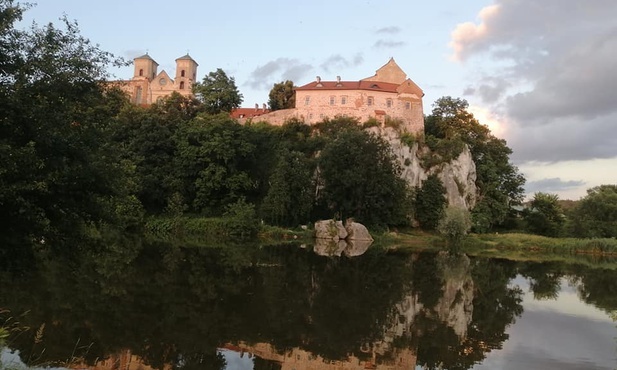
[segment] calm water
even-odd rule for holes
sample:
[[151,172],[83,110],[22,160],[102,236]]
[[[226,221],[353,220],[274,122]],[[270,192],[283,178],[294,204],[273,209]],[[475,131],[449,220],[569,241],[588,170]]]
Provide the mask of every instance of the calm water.
[[235,245],[200,247],[158,242],[117,240],[102,246],[69,252],[60,257],[41,256],[5,267],[0,273],[0,322],[12,330],[2,354],[4,363],[87,369],[211,369],[222,370],[421,369],[617,369],[617,323],[610,318],[617,311],[617,271],[560,263],[531,263],[430,254],[387,253],[372,247],[360,257],[328,257],[315,254],[312,248]]

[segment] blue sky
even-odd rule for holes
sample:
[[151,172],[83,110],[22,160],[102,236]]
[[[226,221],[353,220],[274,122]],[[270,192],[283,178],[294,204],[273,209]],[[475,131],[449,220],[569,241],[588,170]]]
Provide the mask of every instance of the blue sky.
[[[612,91],[617,81],[617,16],[617,3],[613,0],[482,0],[425,2],[396,0],[368,1],[348,0],[326,1],[245,1],[233,0],[217,2],[190,0],[180,2],[132,0],[128,1],[40,0],[26,15],[25,24],[35,20],[40,24],[55,22],[64,14],[78,22],[82,34],[104,49],[129,60],[148,51],[167,73],[174,73],[174,59],[188,52],[199,64],[198,79],[219,67],[234,77],[244,99],[244,106],[266,103],[271,85],[289,78],[299,85],[310,82],[318,75],[332,81],[338,74],[345,80],[356,80],[370,76],[392,57],[425,92],[424,103],[427,114],[436,98],[447,95],[468,99],[474,114],[498,136],[506,139],[514,152],[512,158],[528,179],[527,192],[542,191],[556,193],[565,199],[577,199],[585,194],[585,189],[601,184],[617,183],[617,99]],[[118,78],[131,78],[132,67],[110,71]]]

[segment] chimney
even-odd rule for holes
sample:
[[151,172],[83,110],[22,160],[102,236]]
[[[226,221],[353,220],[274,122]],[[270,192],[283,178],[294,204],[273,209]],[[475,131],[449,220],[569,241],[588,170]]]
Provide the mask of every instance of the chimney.
[[264,102],[262,106],[263,106],[263,111],[265,112],[267,108],[267,106]]
[[339,76],[336,77],[337,83],[340,83],[341,81],[341,77]]
[[316,82],[319,83],[321,82],[321,77],[320,76],[316,76]]
[[255,110],[259,110],[259,104],[257,103],[255,103]]

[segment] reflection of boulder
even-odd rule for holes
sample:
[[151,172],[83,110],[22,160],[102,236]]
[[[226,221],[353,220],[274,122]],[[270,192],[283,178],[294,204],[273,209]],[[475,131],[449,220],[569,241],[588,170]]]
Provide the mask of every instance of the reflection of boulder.
[[322,256],[341,256],[343,252],[348,248],[348,243],[344,240],[338,240],[336,241],[332,239],[317,238],[315,241],[314,250],[315,253]]
[[347,240],[353,240],[372,241],[374,240],[365,226],[359,223],[355,222],[351,219],[348,219],[345,223],[345,228],[348,234],[347,236]]
[[314,229],[315,227],[315,237],[318,239],[330,239],[336,241],[340,239],[345,239],[348,235],[346,230],[341,221],[335,221],[331,219],[329,220],[323,220],[315,222]]
[[316,238],[314,250],[317,254],[325,256],[340,256],[343,252],[347,257],[352,257],[362,255],[372,243],[373,239],[365,226],[350,219],[347,220],[344,227],[342,222],[330,219],[315,222],[315,236]]
[[348,257],[352,257],[359,256],[363,254],[367,251],[369,247],[372,243],[372,240],[353,240],[347,239],[347,247],[344,251],[344,254]]

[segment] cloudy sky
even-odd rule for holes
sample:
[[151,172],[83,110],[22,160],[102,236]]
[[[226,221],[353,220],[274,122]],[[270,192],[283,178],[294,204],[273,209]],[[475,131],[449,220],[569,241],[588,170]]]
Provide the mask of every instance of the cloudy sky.
[[[103,1],[66,0],[38,0],[36,6],[26,14],[26,24],[34,20],[41,24],[56,20],[64,14],[77,21],[83,34],[106,50],[128,59],[147,52],[168,72],[174,72],[174,59],[188,52],[199,64],[198,79],[217,68],[222,68],[233,77],[244,96],[244,107],[267,102],[269,90],[274,83],[289,79],[300,85],[310,82],[318,75],[332,81],[339,75],[345,80],[356,80],[370,76],[392,57],[425,92],[425,112],[430,113],[432,103],[439,97],[448,95],[467,99],[476,117],[486,124],[514,150],[512,159],[527,179],[526,191],[530,194],[539,191],[558,193],[562,199],[580,199],[590,187],[617,182],[617,96],[612,91],[617,82],[617,0],[448,0],[425,2],[407,0],[261,1],[228,0],[220,1],[107,0]],[[131,67],[110,71],[118,78],[131,78]]]

